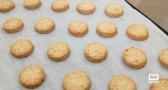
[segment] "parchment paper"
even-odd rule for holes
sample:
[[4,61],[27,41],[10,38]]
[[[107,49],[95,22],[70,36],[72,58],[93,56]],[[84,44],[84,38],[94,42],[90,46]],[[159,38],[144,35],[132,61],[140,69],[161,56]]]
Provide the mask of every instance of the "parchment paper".
[[[62,90],[62,83],[64,75],[69,72],[76,69],[82,69],[86,71],[92,80],[92,85],[91,90],[107,90],[108,86],[108,82],[111,80],[112,76],[117,75],[123,74],[131,77],[136,83],[139,90],[149,90],[150,85],[148,82],[148,74],[153,73],[160,74],[161,77],[165,77],[168,76],[167,70],[159,64],[158,59],[159,52],[163,49],[168,48],[168,37],[146,18],[138,12],[133,9],[123,0],[70,0],[70,6],[69,10],[63,13],[59,13],[53,12],[50,8],[53,0],[42,0],[43,4],[41,8],[31,11],[24,9],[22,2],[24,0],[15,0],[16,8],[12,11],[8,13],[2,14],[0,12],[0,90],[27,90],[21,86],[18,80],[19,71],[25,66],[31,64],[39,64],[44,67],[47,75],[45,82],[38,88],[35,90]],[[145,51],[148,56],[148,62],[144,69],[137,70],[131,69],[122,63],[121,56],[124,50],[132,46],[136,47],[141,48]],[[108,58],[103,62],[99,64],[94,64],[87,61],[84,56],[83,53],[85,46],[91,42],[99,42],[105,45],[108,49]],[[57,63],[52,61],[48,59],[47,55],[47,51],[48,45],[55,41],[64,41],[68,43],[71,49],[71,55],[66,61]],[[18,59],[12,56],[9,51],[10,49],[10,45],[16,41],[23,38],[30,39],[33,43],[35,47],[35,50],[32,55],[27,58],[23,59]],[[145,25],[149,28],[150,36],[148,40],[142,42],[134,41],[128,38],[126,34],[126,30],[128,25],[134,23],[141,23]],[[109,20],[118,25],[118,35],[113,38],[102,38],[96,34],[96,27],[97,23],[105,20]],[[67,30],[67,25],[73,20],[84,20],[88,23],[89,27],[89,31],[87,35],[83,38],[76,38],[70,35]],[[56,29],[52,33],[48,34],[40,34],[34,31],[34,23],[38,20],[45,17],[51,18],[55,21],[56,25]],[[25,25],[24,29],[20,32],[15,34],[9,34],[5,32],[2,28],[4,22],[8,19],[18,17],[23,20]],[[123,5],[125,12],[124,16],[116,19],[108,17],[104,13],[104,7],[109,3],[118,3]],[[83,1],[92,1],[96,3],[97,7],[96,12],[91,15],[81,15],[75,10],[77,3],[81,2]]]

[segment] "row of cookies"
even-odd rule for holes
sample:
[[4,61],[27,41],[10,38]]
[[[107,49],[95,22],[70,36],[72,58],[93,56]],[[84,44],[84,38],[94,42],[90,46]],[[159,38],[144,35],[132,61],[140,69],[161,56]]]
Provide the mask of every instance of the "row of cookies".
[[[45,71],[40,65],[32,64],[25,67],[20,71],[19,78],[20,83],[25,87],[31,89],[38,88],[45,80],[47,75],[46,75]],[[74,70],[65,75],[63,81],[63,90],[90,90],[92,85],[92,81],[90,77],[85,71],[81,70]],[[108,90],[138,90],[137,86],[135,81],[129,77],[125,75],[116,75],[111,78],[113,79],[109,81]],[[150,90],[168,90],[168,85],[167,87],[168,80],[164,78],[165,79],[161,78],[159,82],[155,83],[152,83],[151,87],[150,85]]]
[[[127,30],[127,34],[130,38],[134,40],[141,41],[146,40],[149,36],[149,32],[148,28],[145,25],[141,24],[132,24],[128,26]],[[103,21],[99,23],[98,22],[96,30],[97,34],[105,38],[108,38],[116,36],[118,31],[117,30],[117,25],[109,21]],[[89,29],[88,25],[85,21],[81,20],[75,20],[69,23],[68,30],[70,34],[76,37],[83,37],[88,33],[88,29]],[[56,27],[55,23],[52,19],[48,18],[44,18],[39,20],[35,23],[34,28],[38,33],[45,34],[52,32]],[[24,26],[24,24],[22,20],[18,18],[11,18],[13,19],[8,19],[5,23],[4,21],[3,28],[4,30],[9,33],[16,33],[22,30]]]
[[[114,18],[122,16],[124,13],[123,7],[121,5],[117,4],[108,4],[105,9],[105,13],[109,16]],[[96,6],[94,2],[83,2],[81,3],[80,3],[76,6],[76,10],[80,13],[86,15],[93,14],[95,11],[96,10]],[[53,11],[58,12],[63,12],[67,10],[68,10],[69,6],[69,4],[68,0],[54,0],[52,3],[51,8]],[[13,10],[15,7],[15,5],[13,1],[11,0],[3,0],[1,1],[0,2],[0,12],[7,12]],[[33,10],[39,8],[42,4],[41,0],[24,0],[24,2],[23,3],[25,8],[29,10]]]
[[[122,55],[123,62],[128,66],[131,68],[136,69],[140,69],[144,67],[146,65],[147,61],[147,56],[145,52],[142,49],[138,48],[132,47],[127,49],[126,49]],[[107,60],[106,59],[108,55],[108,51],[106,47],[103,44],[94,42],[95,43],[89,43],[84,50],[84,55],[86,58],[88,60],[93,63],[99,63],[105,60]],[[55,42],[51,44],[50,44],[48,48],[47,54],[49,58],[50,59],[57,62],[60,62],[68,58],[70,54],[70,48],[68,44],[64,42]],[[18,58],[24,58],[29,56],[34,51],[34,47],[33,43],[30,40],[24,39],[20,40],[19,40],[12,44],[10,48],[10,51],[12,55]],[[160,54],[159,56],[159,60],[162,65],[168,68],[168,49],[164,49]]]

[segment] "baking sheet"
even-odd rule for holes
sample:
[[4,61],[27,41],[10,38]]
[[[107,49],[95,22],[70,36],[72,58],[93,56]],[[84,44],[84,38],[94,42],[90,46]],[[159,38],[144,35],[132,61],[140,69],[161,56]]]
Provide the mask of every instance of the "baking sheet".
[[[63,13],[59,13],[53,12],[50,8],[51,4],[53,0],[42,0],[43,6],[36,10],[31,11],[25,10],[22,4],[22,0],[14,0],[16,4],[16,8],[12,11],[8,13],[2,14],[0,12],[0,90],[27,90],[21,86],[18,80],[19,71],[25,66],[31,64],[39,64],[43,66],[46,72],[47,76],[45,82],[38,88],[35,90],[62,90],[62,83],[64,75],[69,72],[75,69],[82,69],[86,71],[92,80],[92,85],[91,90],[107,90],[108,83],[114,75],[118,75],[123,74],[129,76],[134,79],[136,83],[139,90],[149,90],[148,74],[153,73],[160,74],[161,77],[166,77],[168,74],[167,70],[158,63],[158,56],[160,51],[165,48],[168,48],[168,37],[160,30],[146,18],[138,12],[130,7],[124,0],[89,0],[96,3],[97,7],[96,12],[93,14],[88,16],[79,14],[75,9],[77,3],[81,2],[84,0],[70,0],[70,6],[69,10]],[[136,47],[141,48],[147,53],[148,57],[148,62],[144,69],[137,70],[131,69],[124,65],[121,60],[121,56],[124,50],[132,46]],[[86,45],[91,42],[99,42],[105,45],[108,49],[108,58],[104,62],[97,64],[91,63],[86,60],[83,54],[84,49]],[[71,55],[66,61],[57,63],[52,61],[48,59],[47,55],[47,51],[48,45],[55,41],[64,41],[68,43],[71,49]],[[12,56],[9,51],[11,43],[12,45],[16,40],[26,38],[31,40],[35,46],[35,50],[33,54],[27,58],[23,59],[18,59]],[[125,33],[128,25],[133,23],[143,23],[149,28],[150,36],[147,41],[140,42],[134,41],[129,39]],[[105,20],[109,20],[118,25],[118,35],[113,38],[102,38],[96,34],[96,27],[97,23]],[[67,30],[67,25],[73,20],[84,20],[88,23],[89,27],[89,31],[87,35],[83,38],[76,38],[70,35]],[[34,31],[34,23],[39,19],[48,17],[51,18],[56,22],[56,29],[52,33],[48,34],[40,34]],[[5,21],[10,18],[14,18],[18,17],[23,20],[25,25],[24,30],[18,33],[14,34],[8,34],[2,30],[2,26]],[[104,7],[109,3],[118,3],[123,5],[125,12],[124,16],[120,18],[115,19],[107,17],[104,13]],[[85,1],[90,1],[86,0]]]

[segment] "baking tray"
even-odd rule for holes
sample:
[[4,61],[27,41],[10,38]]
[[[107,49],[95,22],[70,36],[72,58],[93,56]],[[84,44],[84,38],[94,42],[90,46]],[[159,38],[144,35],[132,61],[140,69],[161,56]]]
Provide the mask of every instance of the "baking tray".
[[139,8],[135,6],[130,2],[128,1],[130,0],[125,0],[130,6],[139,12],[147,18],[153,23],[161,30],[167,35],[168,35],[168,30],[165,30],[167,29],[162,26],[164,25],[161,25],[155,21],[151,18],[149,17],[151,16],[145,15],[145,13],[139,9],[137,9]]
[[[12,12],[0,14],[0,90],[27,90],[21,86],[18,80],[19,71],[25,66],[31,64],[39,64],[43,66],[47,75],[45,82],[38,88],[35,90],[63,90],[62,86],[62,82],[65,74],[73,70],[78,69],[82,69],[86,71],[91,78],[92,82],[91,90],[107,90],[109,81],[111,80],[112,76],[117,75],[123,74],[128,76],[135,80],[138,90],[149,90],[150,85],[148,79],[148,74],[155,73],[160,74],[161,77],[166,77],[168,74],[167,70],[159,64],[158,59],[159,52],[163,49],[168,48],[168,37],[156,26],[153,23],[130,6],[123,0],[89,0],[96,3],[97,7],[96,12],[91,15],[81,15],[75,10],[77,3],[84,1],[82,0],[70,0],[70,6],[69,10],[63,13],[59,13],[53,12],[50,8],[53,0],[42,0],[43,4],[41,8],[31,11],[25,10],[22,4],[21,0],[15,0],[16,7]],[[124,50],[132,46],[136,47],[141,48],[145,51],[148,56],[148,62],[146,66],[142,69],[138,70],[131,69],[122,63],[121,56]],[[98,64],[91,63],[84,58],[83,52],[86,45],[91,42],[99,42],[105,45],[108,49],[108,55],[107,59],[103,62]],[[48,59],[47,55],[47,51],[48,45],[55,41],[64,41],[68,43],[71,49],[71,53],[69,58],[63,62],[54,62]],[[22,38],[26,38],[31,40],[35,46],[35,50],[32,55],[27,58],[21,59],[16,58],[11,55],[9,51],[10,49],[10,45],[17,40]],[[126,34],[126,30],[128,25],[134,23],[142,23],[149,28],[150,36],[148,40],[140,42],[129,39]],[[96,27],[97,23],[105,20],[109,20],[118,25],[118,35],[113,38],[102,38],[96,34]],[[89,31],[87,35],[83,38],[76,38],[70,35],[67,30],[68,24],[73,20],[84,20],[88,23],[89,27]],[[34,31],[34,23],[38,20],[45,17],[51,18],[55,21],[56,25],[56,29],[52,33],[48,34],[40,34]],[[8,34],[2,30],[2,25],[6,20],[14,17],[18,17],[22,19],[25,25],[24,29],[22,31],[15,34]],[[109,3],[119,3],[124,7],[125,13],[123,17],[115,19],[109,17],[104,14],[104,7]]]

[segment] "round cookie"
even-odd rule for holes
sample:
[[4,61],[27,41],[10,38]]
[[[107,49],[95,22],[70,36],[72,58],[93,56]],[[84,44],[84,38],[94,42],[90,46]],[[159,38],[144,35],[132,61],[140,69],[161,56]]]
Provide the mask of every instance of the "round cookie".
[[63,12],[67,10],[68,10],[69,6],[69,2],[66,0],[54,0],[54,2],[53,2],[51,7],[53,11],[58,12]]
[[168,90],[168,79],[161,79],[156,83],[152,83],[150,87],[150,90]]
[[7,33],[15,33],[21,31],[23,29],[24,25],[21,19],[17,18],[13,18],[8,20],[4,23],[3,28]]
[[66,75],[65,76],[63,82],[63,86],[64,90],[90,90],[91,84],[91,79],[90,78],[84,71],[80,70],[77,70],[73,71],[69,73]]
[[58,62],[62,61],[66,59],[67,59],[70,54],[70,50],[68,44],[64,42],[56,42],[52,44],[48,47],[48,57],[52,60]]
[[116,25],[109,21],[102,21],[104,22],[100,22],[97,26],[97,34],[105,38],[114,37],[116,34],[117,36],[117,25]]
[[19,76],[19,80],[22,85],[27,88],[32,89],[39,87],[43,82],[44,81],[46,76],[45,72],[42,67],[38,65],[32,64],[33,65],[29,65],[23,68],[20,73]]
[[124,13],[123,7],[121,5],[117,4],[108,4],[105,9],[105,12],[107,16],[115,18],[121,17]]
[[77,11],[82,14],[86,15],[93,14],[95,12],[96,8],[96,7],[95,3],[91,2],[81,2],[83,3],[79,3],[76,8]]
[[136,84],[135,83],[132,79],[127,76],[121,75],[117,75],[116,77],[115,75],[109,83],[109,89],[107,90],[137,90]]
[[19,40],[12,44],[10,48],[10,51],[12,55],[18,58],[25,58],[29,56],[34,50],[34,47],[31,41],[26,39],[22,39],[20,40]]
[[91,43],[85,48],[84,53],[84,55],[90,62],[95,63],[99,63],[105,60],[107,56],[107,50],[105,46],[99,43]]
[[49,18],[44,18],[46,19],[40,19],[40,20],[36,22],[35,26],[35,30],[39,33],[42,34],[46,34],[52,32],[55,28],[55,24],[53,20]]
[[161,51],[159,56],[159,60],[162,65],[167,68],[168,68],[168,49],[165,49]]
[[3,13],[8,12],[14,9],[15,7],[15,3],[11,0],[1,0],[0,3],[0,12]]
[[132,24],[128,26],[127,33],[128,37],[132,39],[133,40],[139,41],[143,41],[147,39],[148,39],[149,35],[148,28],[142,24]]
[[70,34],[76,37],[84,37],[88,32],[88,26],[86,22],[85,21],[77,20],[75,21],[73,21],[69,24],[68,29]]
[[146,65],[147,61],[147,57],[144,51],[138,48],[130,47],[132,48],[128,48],[127,51],[126,49],[122,56],[123,62],[128,66],[131,68],[136,69],[140,69],[144,67]]
[[41,0],[24,0],[24,4],[23,2],[25,8],[29,10],[33,10],[39,8],[40,7],[42,3],[41,4]]

